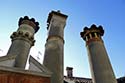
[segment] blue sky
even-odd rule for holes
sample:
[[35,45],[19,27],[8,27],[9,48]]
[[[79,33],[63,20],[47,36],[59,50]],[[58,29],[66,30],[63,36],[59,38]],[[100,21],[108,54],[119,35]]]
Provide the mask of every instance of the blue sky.
[[38,54],[39,50],[42,54],[41,59],[41,63],[42,61],[44,53],[44,47],[46,40],[47,34],[46,23],[48,15],[48,13],[52,10],[59,10],[63,13],[67,15],[68,15],[67,24],[65,28],[65,44],[64,61],[64,65],[65,67],[70,66],[74,68],[74,76],[83,77],[91,77],[88,59],[87,52],[85,45],[85,43],[80,36],[80,32],[82,31],[85,26],[91,26],[92,24],[101,25],[102,25],[105,31],[103,38],[105,45],[106,48],[116,77],[120,77],[125,75],[125,53],[124,55],[125,47],[125,38],[124,34],[125,28],[125,1],[123,0],[1,0],[0,5],[0,32],[0,36],[1,42],[0,47],[3,51],[4,52],[0,52],[2,54],[0,55],[5,55],[11,44],[11,39],[9,38],[12,33],[13,32],[17,30],[18,26],[18,22],[19,18],[24,16],[26,15],[30,17],[34,17],[40,24],[40,29],[36,35],[35,36],[36,41],[35,46],[31,49],[31,53],[35,58]]

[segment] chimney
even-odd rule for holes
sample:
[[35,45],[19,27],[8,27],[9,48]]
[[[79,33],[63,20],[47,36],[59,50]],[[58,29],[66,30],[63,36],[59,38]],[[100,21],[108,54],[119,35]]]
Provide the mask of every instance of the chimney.
[[64,55],[64,30],[66,23],[67,15],[65,15],[61,13],[59,12],[61,11],[52,11],[51,13],[50,11],[47,22],[48,23],[47,25],[48,35],[45,46],[44,60],[43,62],[44,66],[45,66],[52,72],[53,72],[51,79],[51,83],[63,83],[63,71],[64,61],[63,63],[64,59],[63,61]]
[[90,64],[91,72],[93,83],[117,83],[112,67],[109,59],[108,54],[105,47],[104,42],[102,38],[102,37],[104,34],[104,30],[102,26],[97,26],[93,24],[90,28],[86,27],[85,27],[83,32],[81,32],[81,36],[86,43],[86,47],[88,52],[89,62]]
[[73,68],[71,67],[67,67],[66,69],[67,73],[67,77],[71,78],[72,76],[73,78]]
[[24,18],[20,18],[18,24],[19,27],[18,30],[11,35],[12,43],[7,54],[7,56],[14,56],[12,55],[16,56],[15,63],[14,62],[14,67],[18,67],[19,68],[25,69],[26,64],[27,60],[30,50],[30,48],[34,45],[35,41],[34,39],[34,35],[39,29],[39,23],[34,21],[36,20],[33,18],[29,19],[28,15],[27,17],[26,15]]

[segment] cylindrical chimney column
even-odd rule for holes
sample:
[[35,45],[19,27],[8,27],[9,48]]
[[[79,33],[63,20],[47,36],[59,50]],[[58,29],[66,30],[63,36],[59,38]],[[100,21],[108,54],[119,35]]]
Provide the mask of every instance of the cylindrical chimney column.
[[81,37],[86,41],[86,45],[88,53],[88,54],[90,65],[92,77],[94,83],[117,83],[113,70],[111,66],[111,64],[109,60],[108,55],[105,48],[104,43],[101,37],[102,35],[103,37],[104,31],[102,27],[102,26],[97,27],[96,25],[92,25],[90,28],[86,27],[85,27],[83,32],[81,32]]
[[35,41],[34,38],[34,34],[38,31],[39,27],[39,23],[34,21],[36,20],[33,18],[29,19],[28,16],[23,17],[25,18],[20,18],[19,21],[18,26],[19,24],[19,26],[18,30],[11,35],[12,43],[7,54],[7,56],[11,56],[15,55],[16,57],[14,65],[14,67],[18,67],[24,69],[26,65],[27,60],[30,50],[30,48],[34,45]]
[[53,73],[51,79],[51,83],[63,83],[63,68],[64,62],[63,64],[64,52],[64,37],[63,39],[64,33],[64,28],[66,24],[66,22],[67,16],[63,14],[58,11],[57,12],[53,11],[50,14],[49,12],[49,16],[47,21],[48,25],[47,29],[48,31],[48,36],[45,47],[45,51],[43,64]]

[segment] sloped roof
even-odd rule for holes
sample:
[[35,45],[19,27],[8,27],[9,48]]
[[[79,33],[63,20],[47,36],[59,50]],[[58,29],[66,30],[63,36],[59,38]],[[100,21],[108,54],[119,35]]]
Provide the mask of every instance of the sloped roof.
[[83,82],[88,83],[92,83],[92,79],[90,78],[77,77],[70,77],[64,76],[64,80],[69,83],[85,83]]
[[13,67],[13,65],[15,61],[16,56],[14,55],[12,56],[4,56],[0,57],[0,66],[2,66]]
[[[65,82],[63,83],[67,82],[68,83],[93,83],[91,78],[87,78],[79,77],[70,77],[64,76],[64,80]],[[125,76],[123,77],[117,78],[117,82],[120,83],[125,83]]]
[[[51,72],[45,67],[41,64],[35,59],[34,59],[31,55],[29,60],[30,64],[29,69],[27,70],[19,68],[17,68],[13,66],[15,61],[16,56],[12,55],[13,56],[4,56],[0,57],[0,71],[7,71],[19,73],[30,74],[41,76],[50,77],[51,76]],[[35,66],[35,70],[34,68]]]
[[29,70],[36,71],[34,72],[39,72],[45,75],[46,76],[51,76],[52,72],[47,69],[43,64],[39,63],[36,59],[31,56],[30,55],[29,62],[29,66],[30,64],[29,69]]

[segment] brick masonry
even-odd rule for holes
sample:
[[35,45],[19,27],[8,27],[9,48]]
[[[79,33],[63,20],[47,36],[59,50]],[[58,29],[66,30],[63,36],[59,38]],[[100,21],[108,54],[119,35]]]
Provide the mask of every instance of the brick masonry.
[[32,75],[25,74],[12,72],[4,71],[0,71],[0,83],[50,83],[50,78],[49,77],[45,77]]

